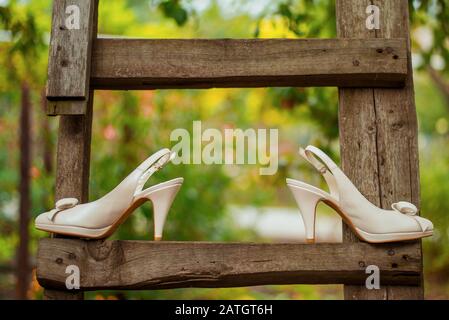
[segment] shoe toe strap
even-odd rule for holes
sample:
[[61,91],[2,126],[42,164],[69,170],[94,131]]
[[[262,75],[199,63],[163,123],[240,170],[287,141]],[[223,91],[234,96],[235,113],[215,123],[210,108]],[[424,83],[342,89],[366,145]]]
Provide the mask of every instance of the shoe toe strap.
[[392,206],[391,206],[393,210],[402,214],[404,214],[411,217],[418,223],[420,227],[423,232],[432,230],[434,228],[433,227],[432,223],[428,220],[417,215],[418,211],[418,209],[414,204],[407,202],[403,201],[399,201],[401,202],[393,203]]
[[417,222],[420,226],[422,231],[425,232],[425,231],[429,231],[433,230],[433,226],[432,222],[427,219],[423,218],[419,216],[413,216],[413,217]]
[[53,221],[56,215],[60,212],[74,207],[79,203],[78,199],[74,198],[65,198],[58,200],[55,204],[55,208],[51,210],[47,213],[47,216],[50,221]]
[[411,216],[413,216],[417,215],[418,211],[418,208],[413,204],[409,202],[403,201],[399,201],[401,202],[393,203],[391,206],[394,211]]

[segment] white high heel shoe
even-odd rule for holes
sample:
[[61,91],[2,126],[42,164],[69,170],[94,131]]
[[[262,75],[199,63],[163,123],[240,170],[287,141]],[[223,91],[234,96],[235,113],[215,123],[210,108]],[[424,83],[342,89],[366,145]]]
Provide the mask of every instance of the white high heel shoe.
[[321,200],[338,212],[342,218],[359,238],[370,243],[380,243],[419,239],[433,234],[433,225],[431,221],[416,215],[418,210],[412,203],[402,201],[392,204],[392,210],[380,209],[367,200],[358,190],[335,163],[321,150],[313,146],[308,146],[305,150],[301,148],[299,153],[322,174],[328,185],[330,193],[300,181],[292,179],[287,179],[287,184],[292,192],[300,210],[306,230],[306,241],[314,244],[315,236],[315,229],[316,207]]
[[105,238],[112,234],[118,227],[134,210],[148,200],[152,201],[154,216],[154,240],[161,240],[166,217],[174,199],[183,182],[183,178],[178,178],[158,184],[142,190],[148,179],[166,164],[173,159],[174,155],[167,149],[162,149],[148,158],[130,174],[113,190],[98,200],[89,203],[79,204],[76,198],[65,198],[56,202],[56,208],[48,212],[39,215],[35,221],[36,228],[48,232],[84,238],[98,239]]

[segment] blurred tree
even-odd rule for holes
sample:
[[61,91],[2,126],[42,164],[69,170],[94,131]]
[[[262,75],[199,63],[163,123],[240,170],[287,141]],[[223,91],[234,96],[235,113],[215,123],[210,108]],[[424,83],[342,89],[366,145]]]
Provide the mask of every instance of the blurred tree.
[[416,0],[410,2],[411,10],[411,17],[414,29],[420,31],[416,38],[415,36],[414,47],[420,55],[421,60],[418,66],[421,70],[427,67],[437,68],[449,72],[449,47],[448,43],[449,31],[449,0]]
[[[37,57],[37,52],[42,46],[42,36],[37,29],[33,15],[28,10],[23,18],[20,14],[13,1],[7,7],[0,7],[0,20],[5,30],[9,30],[11,34],[11,45],[7,50],[6,58],[9,63],[7,70],[14,83],[20,83],[21,93],[21,107],[19,127],[18,127],[20,139],[20,176],[19,193],[20,197],[19,216],[19,244],[17,252],[16,268],[17,274],[17,283],[16,294],[18,299],[26,299],[30,278],[29,247],[29,225],[31,204],[30,185],[31,159],[31,116],[32,110],[30,92],[30,82],[33,82],[31,63]],[[20,68],[25,71],[22,74]]]

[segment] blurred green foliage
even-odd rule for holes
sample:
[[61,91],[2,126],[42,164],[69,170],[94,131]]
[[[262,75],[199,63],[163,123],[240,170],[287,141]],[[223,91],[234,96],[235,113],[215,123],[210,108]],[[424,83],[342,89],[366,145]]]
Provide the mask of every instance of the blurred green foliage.
[[[227,204],[262,206],[295,206],[284,187],[285,176],[302,176],[316,184],[322,183],[296,155],[298,145],[316,144],[338,159],[338,97],[336,88],[267,88],[258,89],[169,90],[165,91],[117,92],[97,91],[95,97],[90,192],[91,199],[98,198],[110,190],[145,158],[162,147],[173,145],[169,140],[170,132],[177,127],[192,131],[192,120],[202,120],[205,127],[223,128],[280,128],[280,167],[277,175],[260,177],[257,166],[168,166],[151,179],[151,184],[181,175],[186,179],[170,213],[164,235],[167,240],[254,241],[260,240],[252,230],[237,229],[227,211]],[[19,84],[25,80],[33,86],[33,135],[32,200],[33,216],[53,207],[55,149],[57,120],[44,116],[41,95],[45,85],[51,14],[51,0],[7,1],[0,9],[0,265],[13,261],[17,242],[18,168],[18,118],[20,102]],[[232,0],[118,0],[100,1],[99,34],[104,35],[155,38],[261,38],[336,37],[334,1],[314,0],[266,0],[254,1]],[[427,74],[428,67],[435,63],[441,78],[448,82],[449,62],[448,1],[411,1],[414,58],[416,63],[416,96],[420,135],[422,214],[435,222],[437,232],[433,238],[424,240],[425,264],[429,296],[447,297],[449,293],[448,255],[449,205],[446,201],[449,194],[449,155],[448,140],[449,103]],[[270,286],[261,288],[217,289],[190,289],[122,293],[110,292],[89,294],[91,298],[295,298],[340,298],[340,287]],[[143,206],[121,227],[114,237],[124,239],[149,239],[153,236],[151,206]],[[31,247],[34,253],[38,238],[46,235],[30,226],[32,237]],[[33,297],[38,298],[43,294],[35,282],[30,290]],[[12,279],[0,274],[0,287]],[[430,45],[426,45],[423,34],[433,38]],[[48,166],[48,153],[54,166]],[[8,295],[0,289],[0,297]]]

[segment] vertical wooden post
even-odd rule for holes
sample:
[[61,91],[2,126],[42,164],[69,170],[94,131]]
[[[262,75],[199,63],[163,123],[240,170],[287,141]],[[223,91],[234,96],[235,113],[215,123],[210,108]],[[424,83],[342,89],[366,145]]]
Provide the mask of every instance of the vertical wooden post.
[[[48,114],[61,114],[59,124],[57,157],[55,200],[68,197],[78,198],[82,202],[88,202],[88,196],[93,104],[94,91],[89,88],[91,52],[97,33],[98,11],[98,0],[68,2],[63,0],[54,0],[53,10],[52,35],[48,76],[49,80],[47,84],[47,98],[59,99],[49,103]],[[63,25],[66,12],[65,7],[70,4],[76,4],[80,9],[80,30],[67,30]],[[80,300],[84,298],[83,292],[62,291],[54,290],[45,290],[44,299],[73,300]],[[87,89],[87,93],[84,100],[83,96]]]
[[59,123],[57,154],[57,163],[56,182],[55,201],[62,198],[73,197],[78,199],[82,202],[88,202],[88,196],[90,159],[91,132],[92,122],[93,91],[91,91],[85,115],[71,116],[61,116]]
[[[373,37],[394,38],[408,38],[409,75],[405,87],[400,89],[339,89],[339,119],[342,165],[343,169],[365,196],[376,205],[387,208],[394,202],[399,200],[410,201],[419,206],[419,178],[417,138],[418,138],[416,113],[414,101],[413,80],[410,51],[408,1],[404,0],[337,0],[336,5],[338,37],[347,38],[369,38]],[[414,287],[394,286],[383,286],[380,278],[381,290],[368,290],[363,286],[345,286],[345,299],[423,299],[423,285]],[[369,15],[366,11],[369,5],[377,5],[380,10],[380,29],[367,30],[366,22]],[[344,241],[352,242],[359,241],[345,225],[344,230]],[[383,54],[391,55],[392,59],[400,58],[389,48],[384,48]],[[420,249],[422,243],[418,240],[415,245]]]
[[[48,99],[57,101],[74,100],[86,101],[89,95],[90,79],[91,54],[93,43],[92,39],[96,36],[97,12],[98,0],[53,0],[52,26],[49,55],[48,74],[49,75],[47,84],[46,93]],[[68,105],[64,104],[61,108],[53,104],[49,104],[49,111],[53,110],[52,114],[81,114],[85,113],[86,104],[80,103],[73,103]]]
[[[73,197],[78,199],[82,202],[88,202],[88,196],[91,141],[91,136],[93,105],[93,90],[90,93],[85,115],[65,116],[60,116],[59,126],[57,152],[56,187],[55,200],[68,197]],[[82,292],[59,291],[51,290],[45,290],[44,295],[46,299],[69,300],[81,300],[84,296]]]

